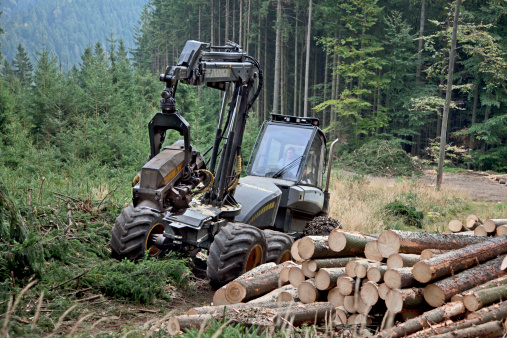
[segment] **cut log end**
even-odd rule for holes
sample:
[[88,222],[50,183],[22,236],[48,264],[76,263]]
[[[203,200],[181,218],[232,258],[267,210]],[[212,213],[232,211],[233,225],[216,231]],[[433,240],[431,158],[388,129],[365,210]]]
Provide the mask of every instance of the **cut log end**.
[[398,235],[394,231],[390,230],[386,230],[381,233],[378,239],[378,248],[379,252],[382,256],[386,258],[395,253],[398,253],[400,248],[400,239]]
[[461,232],[463,229],[463,224],[461,221],[454,219],[448,223],[448,227],[451,231],[456,233],[457,232]]
[[502,270],[506,270],[507,268],[507,255],[502,261],[500,268]]
[[378,289],[379,297],[380,299],[385,300],[388,292],[390,291],[390,289],[385,283],[381,283],[383,284],[380,284]]
[[344,233],[340,231],[336,230],[334,230],[330,233],[328,241],[330,249],[336,252],[340,252],[346,247],[347,241],[347,240]]
[[366,305],[370,305],[371,306],[375,305],[378,301],[379,297],[377,284],[373,282],[368,282],[362,286],[360,292],[360,294],[361,298]]
[[289,292],[281,292],[278,296],[276,300],[278,302],[294,302],[294,298],[292,294]]
[[429,282],[432,278],[432,271],[429,265],[422,261],[415,264],[412,269],[412,273],[414,277],[418,282],[425,283]]
[[318,292],[315,287],[311,282],[306,281],[306,282],[301,283],[298,288],[298,296],[301,301],[305,304],[311,303],[315,302],[318,298]]
[[432,284],[425,286],[424,293],[424,298],[427,303],[431,306],[433,307],[437,307],[442,306],[445,302],[445,295],[441,288],[433,284]]
[[177,318],[173,317],[170,317],[167,324],[168,333],[171,335],[175,335],[179,333],[180,331],[180,326],[178,321]]
[[475,311],[482,307],[482,305],[480,301],[475,293],[470,293],[472,294],[468,294],[463,297],[463,303],[467,309],[467,310],[471,311]]
[[366,258],[370,260],[375,261],[381,262],[384,258],[380,253],[378,249],[378,241],[376,240],[372,240],[365,245],[364,254]]
[[213,297],[213,305],[228,305],[232,304],[226,299],[226,291],[225,287],[218,289],[215,293]]
[[305,281],[306,278],[301,268],[297,267],[292,267],[289,271],[289,281],[291,285],[297,288],[301,283]]
[[329,289],[331,283],[331,279],[328,272],[324,270],[319,270],[316,274],[314,279],[316,288],[320,290],[325,290]]
[[241,302],[246,297],[247,291],[245,287],[240,283],[236,281],[233,281],[228,284],[225,291],[227,301],[228,301],[233,304]]
[[328,292],[328,297],[327,295],[328,302],[329,302],[335,307],[339,307],[344,305],[344,296],[342,295],[337,287],[335,287]]

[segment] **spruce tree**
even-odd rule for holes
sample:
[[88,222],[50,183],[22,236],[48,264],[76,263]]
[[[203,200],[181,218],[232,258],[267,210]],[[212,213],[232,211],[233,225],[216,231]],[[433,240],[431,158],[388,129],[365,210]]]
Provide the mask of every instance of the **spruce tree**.
[[14,73],[20,81],[22,86],[30,85],[32,77],[33,67],[27,54],[22,44],[20,42],[17,48],[18,53],[17,53],[12,61],[12,65],[15,69],[14,68]]

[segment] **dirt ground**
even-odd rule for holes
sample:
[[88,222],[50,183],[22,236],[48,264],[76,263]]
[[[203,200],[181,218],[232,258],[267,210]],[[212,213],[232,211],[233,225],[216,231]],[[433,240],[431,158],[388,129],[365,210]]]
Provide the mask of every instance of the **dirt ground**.
[[[475,173],[464,172],[464,173],[443,173],[442,185],[450,187],[454,189],[466,190],[472,200],[496,201],[503,202],[507,202],[507,186],[504,184],[499,184],[498,182],[494,182],[486,177]],[[423,176],[419,179],[423,183],[432,186],[436,185],[436,176],[437,174],[435,170],[425,170]]]

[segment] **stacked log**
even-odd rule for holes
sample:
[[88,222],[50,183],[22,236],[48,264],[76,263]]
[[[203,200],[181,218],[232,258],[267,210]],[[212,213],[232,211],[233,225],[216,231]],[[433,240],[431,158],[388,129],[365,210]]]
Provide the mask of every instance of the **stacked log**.
[[[499,327],[507,316],[507,306],[503,301],[507,296],[507,236],[494,237],[452,234],[434,234],[403,231],[386,230],[377,236],[336,229],[327,236],[306,236],[295,242],[291,250],[292,256],[297,263],[287,262],[278,265],[266,264],[240,277],[218,290],[216,294],[224,294],[227,302],[236,304],[214,307],[195,308],[187,314],[191,317],[178,316],[170,323],[175,327],[191,327],[211,318],[221,319],[224,313],[228,320],[249,325],[257,325],[263,328],[280,325],[300,325],[304,323],[316,324],[324,322],[355,327],[372,323],[380,325],[386,312],[400,322],[390,329],[380,331],[379,337],[400,337],[410,335],[430,336],[454,332],[455,323],[460,323],[459,329],[479,329],[488,332]],[[481,221],[474,218],[474,227]]]
[[453,219],[448,223],[448,227],[451,232],[455,233],[468,234],[472,234],[471,231],[473,231],[473,236],[484,236],[482,237],[490,236],[490,237],[506,235],[507,233],[507,219],[487,219],[483,222],[477,215],[470,214],[464,223],[457,219]]

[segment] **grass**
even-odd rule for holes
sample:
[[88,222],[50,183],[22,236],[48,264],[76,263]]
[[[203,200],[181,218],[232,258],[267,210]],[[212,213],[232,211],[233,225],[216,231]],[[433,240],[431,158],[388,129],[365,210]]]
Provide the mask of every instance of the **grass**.
[[[358,175],[348,175],[343,172],[337,172],[332,179],[330,190],[331,195],[330,204],[330,215],[340,221],[345,229],[359,231],[367,233],[379,233],[386,229],[410,230],[415,231],[438,232],[448,231],[447,226],[449,221],[454,218],[464,220],[468,214],[476,214],[482,218],[498,218],[507,208],[507,203],[472,201],[465,190],[453,189],[444,186],[438,193],[434,187],[422,184],[414,178],[399,178],[395,179],[381,178],[368,178]],[[407,225],[402,216],[398,217],[384,209],[387,205],[396,201],[400,202],[424,214],[421,228]]]

